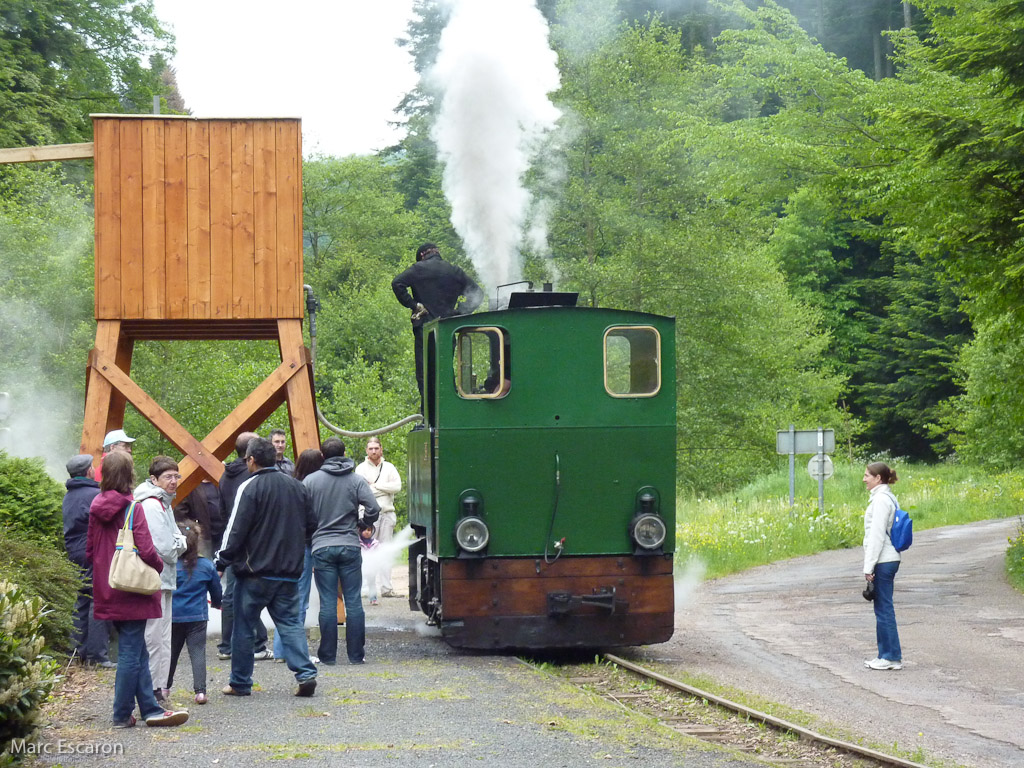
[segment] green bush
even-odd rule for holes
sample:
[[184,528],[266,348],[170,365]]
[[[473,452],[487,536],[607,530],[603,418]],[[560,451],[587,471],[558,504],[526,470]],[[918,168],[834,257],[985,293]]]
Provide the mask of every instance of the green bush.
[[42,632],[49,650],[56,653],[69,653],[73,647],[71,639],[73,630],[72,613],[80,582],[80,570],[65,555],[62,549],[58,549],[48,542],[21,536],[17,532],[0,529],[0,580],[7,580],[18,584],[25,594],[42,600],[47,609],[41,619]]
[[61,505],[65,489],[46,473],[42,460],[17,458],[0,451],[0,578],[18,584],[29,598],[40,598],[46,607],[41,623],[47,646],[52,652],[67,652],[71,651],[72,612],[80,581],[79,569],[67,560],[64,549]]
[[20,739],[31,735],[40,706],[58,681],[58,664],[52,659],[42,654],[45,639],[41,633],[41,621],[43,614],[43,600],[29,595],[16,584],[0,579],[0,742],[4,746],[0,758],[8,758],[12,739]]
[[11,457],[0,450],[0,529],[19,531],[28,536],[46,541],[55,546],[63,548],[63,525],[61,507],[64,491],[63,487],[46,473],[42,460],[35,458],[27,459]]

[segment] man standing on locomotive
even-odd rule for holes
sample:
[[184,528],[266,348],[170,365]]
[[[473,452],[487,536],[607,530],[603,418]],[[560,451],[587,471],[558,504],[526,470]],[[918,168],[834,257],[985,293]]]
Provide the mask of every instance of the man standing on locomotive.
[[[425,243],[418,248],[416,255],[417,262],[392,280],[392,288],[398,301],[412,311],[411,321],[414,338],[417,383],[422,403],[423,393],[423,370],[422,331],[423,325],[433,319],[472,313],[482,302],[483,292],[473,279],[460,268],[443,260],[436,245],[432,243]],[[464,297],[463,303],[456,308],[460,297]]]

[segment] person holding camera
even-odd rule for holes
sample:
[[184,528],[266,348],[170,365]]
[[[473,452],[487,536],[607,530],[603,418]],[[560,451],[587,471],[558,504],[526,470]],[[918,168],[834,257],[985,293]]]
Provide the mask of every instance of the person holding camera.
[[892,544],[889,534],[899,504],[889,487],[899,480],[895,472],[882,462],[874,462],[866,466],[863,480],[869,493],[869,503],[864,515],[864,574],[867,584],[864,597],[873,601],[876,620],[877,658],[865,662],[865,666],[874,670],[898,670],[902,668],[902,656],[893,603],[894,578],[899,568],[901,557]]

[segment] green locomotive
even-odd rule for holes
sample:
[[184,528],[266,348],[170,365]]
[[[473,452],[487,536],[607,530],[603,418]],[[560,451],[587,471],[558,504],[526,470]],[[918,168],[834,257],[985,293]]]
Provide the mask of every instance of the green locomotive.
[[675,525],[675,402],[674,319],[640,312],[575,307],[559,300],[565,293],[513,293],[509,309],[445,318],[424,328],[424,425],[408,434],[410,522],[420,539],[410,551],[410,608],[423,611],[453,646],[486,649],[545,649],[606,647],[664,642],[672,636],[674,612],[672,563]]

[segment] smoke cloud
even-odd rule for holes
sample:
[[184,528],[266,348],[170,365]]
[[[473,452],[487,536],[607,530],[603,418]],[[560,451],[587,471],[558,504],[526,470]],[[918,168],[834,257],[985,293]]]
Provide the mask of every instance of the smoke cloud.
[[[440,109],[432,133],[444,165],[443,188],[452,209],[452,223],[464,243],[484,285],[493,287],[520,279],[522,267],[518,253],[524,236],[523,228],[531,208],[531,197],[524,185],[524,179],[546,136],[554,129],[560,114],[547,95],[560,87],[556,55],[548,43],[548,24],[532,0],[448,0],[451,15],[440,39],[438,58],[429,74],[430,85],[440,94]],[[531,225],[534,237],[545,228],[537,216],[543,209],[534,207]]]

